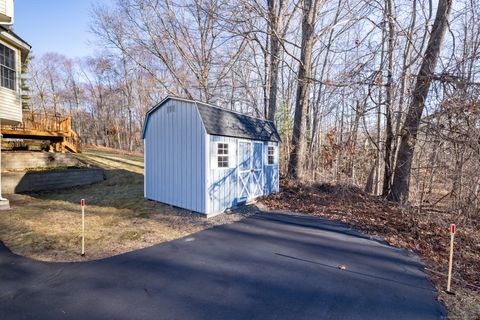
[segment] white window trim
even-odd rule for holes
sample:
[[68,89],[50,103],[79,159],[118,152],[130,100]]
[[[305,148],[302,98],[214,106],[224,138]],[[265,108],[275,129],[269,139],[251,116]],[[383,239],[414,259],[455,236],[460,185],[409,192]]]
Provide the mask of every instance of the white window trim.
[[[218,170],[226,170],[230,169],[235,168],[235,160],[234,158],[236,154],[235,155],[234,148],[234,143],[228,142],[218,141],[214,141],[213,146],[214,144],[214,155],[211,159],[211,169]],[[224,144],[228,145],[228,152],[226,155],[228,158],[228,166],[226,167],[219,167],[218,164],[218,156],[219,158],[218,149],[218,145],[220,144]]]
[[15,62],[15,69],[11,69],[11,68],[5,66],[6,68],[11,70],[15,72],[15,80],[14,78],[15,89],[13,89],[6,87],[0,85],[0,88],[14,92],[19,93],[21,90],[21,85],[20,81],[21,75],[20,76],[21,70],[21,56],[20,56],[18,48],[14,47],[7,43],[3,41],[0,41],[1,44],[10,49],[14,52]]

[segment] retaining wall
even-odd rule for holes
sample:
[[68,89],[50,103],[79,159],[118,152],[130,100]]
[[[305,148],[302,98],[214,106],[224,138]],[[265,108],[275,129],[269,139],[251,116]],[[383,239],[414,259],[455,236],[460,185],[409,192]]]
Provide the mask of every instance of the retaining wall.
[[15,171],[24,170],[28,168],[44,168],[60,167],[79,166],[83,166],[85,165],[81,162],[70,153],[60,153],[38,152],[7,152],[3,151],[1,154],[1,161],[2,171]]
[[29,192],[47,191],[68,188],[96,183],[104,180],[104,174],[102,169],[94,168],[87,168],[85,169],[76,169],[56,170],[44,171],[22,172],[6,172],[2,173],[2,193],[7,194]]

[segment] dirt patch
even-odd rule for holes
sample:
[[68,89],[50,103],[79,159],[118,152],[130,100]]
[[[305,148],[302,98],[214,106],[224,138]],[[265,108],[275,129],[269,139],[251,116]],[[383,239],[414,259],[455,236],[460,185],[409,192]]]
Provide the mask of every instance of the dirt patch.
[[[97,184],[50,192],[9,196],[12,209],[0,213],[0,238],[14,253],[45,261],[77,261],[103,258],[138,249],[185,236],[214,226],[233,222],[248,216],[249,212],[233,212],[207,219],[203,216],[189,211],[144,199],[143,194],[143,158],[130,154],[123,155],[116,153],[88,149],[78,156],[88,164],[104,168],[106,180]],[[80,198],[86,198],[86,257],[80,257],[81,241],[81,213]]]
[[480,319],[480,238],[479,221],[474,219],[463,221],[457,230],[455,246],[454,281],[454,289],[458,295],[451,296],[444,293],[446,282],[446,275],[448,266],[449,224],[457,222],[454,216],[446,212],[437,212],[421,210],[414,208],[404,209],[379,197],[372,196],[355,187],[345,186],[336,186],[328,184],[298,184],[283,180],[281,184],[281,192],[265,198],[262,203],[271,209],[302,212],[311,215],[324,217],[346,223],[352,227],[365,233],[385,239],[389,244],[409,250],[421,256],[426,265],[427,270],[440,293],[439,298],[447,307],[450,319]]

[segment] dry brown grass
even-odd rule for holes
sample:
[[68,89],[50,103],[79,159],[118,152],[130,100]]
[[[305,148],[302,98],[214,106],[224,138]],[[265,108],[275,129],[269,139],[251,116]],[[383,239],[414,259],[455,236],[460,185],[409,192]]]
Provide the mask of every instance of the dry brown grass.
[[[15,195],[9,196],[12,209],[0,213],[0,238],[14,253],[45,261],[73,261],[98,259],[138,249],[185,236],[218,225],[232,222],[243,218],[245,214],[236,213],[224,214],[208,219],[189,211],[143,199],[143,158],[133,154],[123,154],[95,149],[88,149],[78,156],[82,160],[105,169],[106,180],[97,184],[52,192],[24,195]],[[81,219],[80,198],[86,198],[86,257],[79,256],[81,241]]]

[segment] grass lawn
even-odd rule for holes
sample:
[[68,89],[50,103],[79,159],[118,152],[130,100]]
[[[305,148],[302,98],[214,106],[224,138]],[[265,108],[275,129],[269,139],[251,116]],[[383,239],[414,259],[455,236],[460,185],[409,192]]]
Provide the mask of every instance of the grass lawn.
[[[188,211],[143,199],[143,156],[123,153],[97,148],[91,148],[78,155],[81,160],[105,169],[105,181],[93,185],[43,193],[24,195],[9,195],[11,210],[0,212],[0,240],[15,253],[44,261],[77,261],[103,258],[171,240],[218,225],[233,222],[242,218],[246,214],[236,213],[224,214],[208,219]],[[86,198],[86,257],[80,257],[81,241],[81,211],[80,202],[81,198]]]

